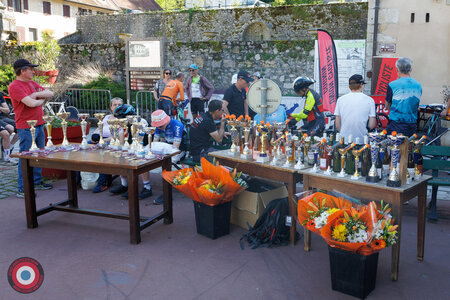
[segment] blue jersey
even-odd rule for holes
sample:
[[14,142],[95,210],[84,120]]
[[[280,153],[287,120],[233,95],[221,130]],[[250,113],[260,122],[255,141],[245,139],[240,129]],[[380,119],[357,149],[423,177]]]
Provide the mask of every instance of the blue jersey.
[[[175,143],[180,143],[182,142],[182,138],[184,127],[184,125],[179,121],[175,119],[171,119],[170,123],[168,124],[163,133],[164,135],[165,142],[172,144]],[[154,137],[159,139],[162,132],[158,127],[155,131]]]
[[416,123],[419,104],[422,93],[422,88],[420,83],[416,80],[410,77],[403,77],[389,83],[386,96],[386,101],[391,103],[389,118],[391,120],[400,123]]

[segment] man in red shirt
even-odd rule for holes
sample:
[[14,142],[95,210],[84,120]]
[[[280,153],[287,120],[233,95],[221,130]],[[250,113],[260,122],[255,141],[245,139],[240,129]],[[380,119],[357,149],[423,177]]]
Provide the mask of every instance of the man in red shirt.
[[[43,126],[43,110],[42,106],[48,98],[53,97],[53,93],[33,81],[34,71],[34,67],[38,67],[25,59],[19,59],[13,65],[14,71],[16,75],[16,79],[9,85],[8,90],[12,103],[14,109],[17,132],[20,142],[19,152],[27,151],[31,148],[32,142],[30,127],[27,123],[28,120],[37,120],[36,126],[35,137],[36,144],[40,148],[44,148],[45,144],[45,136]],[[37,190],[45,190],[53,188],[51,184],[47,184],[42,182],[41,168],[33,168],[34,183]],[[17,197],[24,197],[22,173],[20,160],[18,166],[18,188]]]

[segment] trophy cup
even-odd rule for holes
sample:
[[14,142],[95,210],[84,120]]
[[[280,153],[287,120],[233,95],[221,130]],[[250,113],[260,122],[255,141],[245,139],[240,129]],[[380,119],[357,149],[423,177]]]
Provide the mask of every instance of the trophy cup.
[[37,152],[39,149],[36,144],[35,139],[35,132],[36,130],[34,126],[37,124],[37,120],[28,120],[27,123],[30,127],[30,129],[32,140],[32,144],[30,149],[28,150],[31,152]]
[[146,154],[143,144],[143,141],[145,134],[143,130],[144,124],[140,122],[135,122],[137,123],[133,123],[137,131],[138,138],[139,142],[138,146],[136,149],[135,154],[137,158],[143,158],[147,155]]
[[283,159],[282,144],[284,136],[282,131],[283,131],[286,126],[287,125],[283,122],[276,122],[275,124],[274,122],[274,127],[276,130],[276,140],[270,142],[273,147],[274,147],[273,154],[273,159],[271,163],[269,164],[273,165],[277,165],[280,164]]
[[401,185],[401,180],[399,176],[399,174],[397,170],[397,165],[399,164],[400,160],[400,149],[397,147],[399,146],[405,142],[406,138],[405,136],[398,136],[394,134],[393,135],[389,135],[388,137],[390,141],[393,146],[391,149],[391,155],[392,169],[390,172],[389,177],[387,181],[387,186],[392,187],[400,187]]
[[106,144],[103,139],[103,125],[102,121],[105,116],[105,113],[95,113],[94,116],[98,121],[98,127],[100,138],[98,143],[98,147],[103,148],[104,148]]
[[289,168],[291,165],[291,160],[293,152],[292,147],[292,135],[290,132],[286,132],[285,135],[285,152],[286,160],[284,164],[283,163],[283,167],[285,167]]
[[420,139],[414,142],[414,147],[413,145],[414,151],[413,155],[414,159],[414,165],[415,172],[414,170],[415,176],[419,177],[422,174],[418,167],[418,162],[420,154],[420,151],[425,142],[424,142],[427,138],[424,134]]
[[[329,157],[333,151],[337,151],[335,149],[339,146],[343,144],[344,143],[340,140],[338,140],[334,145],[330,147],[325,144],[324,147],[324,151],[327,151]],[[329,164],[327,168],[324,172],[325,175],[332,175],[333,173],[333,169],[331,168],[331,164]]]
[[82,144],[81,142],[80,148],[84,150],[88,148],[88,144],[86,138],[86,132],[87,124],[86,120],[89,116],[89,114],[85,113],[83,113],[78,115],[81,120],[82,138]]
[[245,118],[247,119],[243,122],[241,122],[242,128],[243,126],[244,140],[244,147],[243,151],[241,155],[241,158],[246,159],[252,159],[252,153],[248,146],[249,144],[249,138],[251,130],[251,119],[247,118],[249,119]]
[[369,148],[369,145],[367,144],[358,150],[352,150],[352,153],[355,157],[355,172],[351,178],[351,179],[356,180],[357,180],[361,177],[358,171],[359,159],[360,154],[366,149]]
[[230,131],[232,144],[230,149],[229,152],[230,155],[235,156],[239,155],[240,151],[239,146],[239,132],[236,126],[238,126],[239,123],[240,122],[234,119],[230,119],[229,118],[228,123],[231,127]]
[[304,158],[303,149],[302,149],[306,139],[307,135],[306,132],[299,141],[295,143],[296,149],[296,153],[297,162],[293,169],[295,169],[300,170],[298,169],[303,169],[305,166],[303,162]]
[[151,152],[152,136],[154,133],[156,129],[156,127],[144,127],[143,129],[144,133],[148,135],[148,141],[149,149],[146,155],[145,156],[146,159],[151,159],[155,158],[155,155]]
[[339,153],[340,155],[341,153],[341,170],[339,174],[337,174],[337,177],[344,177],[346,176],[345,169],[345,157],[348,151],[352,149],[355,145],[355,143],[353,143],[347,146],[348,147],[341,149],[343,148],[338,149]]
[[128,120],[125,118],[121,118],[123,119],[118,119],[118,124],[123,131],[124,132],[122,141],[120,141],[120,145],[119,145],[122,152],[127,152],[129,148],[129,145],[126,138],[125,133],[126,132],[128,131],[127,124],[128,124]]
[[63,138],[62,147],[68,150],[71,149],[71,146],[67,138],[67,119],[70,115],[70,113],[68,112],[62,112],[56,114],[58,118],[59,118],[62,120],[61,125],[63,132]]
[[54,144],[52,142],[51,132],[52,130],[52,124],[51,124],[54,119],[54,116],[49,115],[45,115],[44,117],[43,115],[43,120],[46,122],[45,127],[46,125],[47,135],[47,143],[45,147],[45,149],[49,150],[54,148]]
[[256,161],[261,163],[265,163],[270,161],[270,157],[267,154],[267,147],[268,137],[269,127],[262,125],[258,125],[257,128],[261,135],[260,137],[261,145],[261,149],[258,157]]
[[378,134],[374,132],[375,133],[369,133],[368,135],[370,144],[371,156],[372,165],[368,173],[368,176],[366,177],[366,181],[374,183],[379,182],[380,178],[377,171],[376,164],[376,163],[378,159],[380,148],[378,144],[381,140],[382,137]]

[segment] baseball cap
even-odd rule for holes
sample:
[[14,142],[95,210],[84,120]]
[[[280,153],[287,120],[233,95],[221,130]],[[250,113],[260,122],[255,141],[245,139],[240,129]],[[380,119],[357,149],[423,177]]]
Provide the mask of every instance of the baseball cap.
[[197,64],[192,64],[188,67],[191,69],[193,69],[197,70],[198,68]]
[[36,67],[40,65],[38,65],[32,64],[32,63],[25,59],[18,59],[18,60],[14,62],[13,67],[15,69],[25,67],[27,66],[32,67]]
[[355,74],[353,75],[349,78],[349,84],[356,83],[360,83],[365,84],[365,82],[362,76],[363,75]]
[[247,71],[243,70],[242,70],[238,72],[238,76],[236,77],[244,79],[245,81],[250,82],[254,81],[254,80]]
[[151,117],[152,123],[151,121],[151,126],[156,127],[164,126],[170,122],[170,117],[162,110],[157,110],[152,113]]

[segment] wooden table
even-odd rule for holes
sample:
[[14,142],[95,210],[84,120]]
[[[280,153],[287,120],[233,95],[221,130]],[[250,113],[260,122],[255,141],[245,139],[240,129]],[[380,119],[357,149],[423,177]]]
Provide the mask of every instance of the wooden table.
[[[296,183],[301,180],[301,176],[296,169],[277,166],[272,166],[267,163],[258,163],[250,159],[243,159],[238,156],[232,156],[229,154],[229,150],[222,150],[209,153],[210,156],[214,157],[222,164],[234,168],[247,174],[277,181],[283,182],[287,184],[289,201],[289,215],[293,217],[297,215],[297,208],[293,200],[296,192]],[[295,217],[292,221],[293,224],[290,229],[290,242],[293,247],[295,241]]]
[[[418,197],[417,238],[417,259],[422,261],[424,256],[425,222],[427,189],[427,181],[433,177],[424,175],[410,183],[397,188],[386,186],[386,178],[378,183],[367,183],[364,178],[357,180],[352,180],[349,175],[343,178],[336,177],[336,175],[324,175],[322,171],[318,173],[312,173],[310,169],[300,171],[303,175],[303,188],[305,191],[314,188],[330,191],[338,191],[350,196],[371,201],[383,201],[391,204],[392,210],[392,214],[398,225],[398,240],[396,244],[392,246],[391,279],[395,282],[398,278],[400,250],[402,214],[403,204],[407,201],[417,196]],[[309,252],[311,244],[311,232],[305,229],[304,250]]]
[[[37,217],[55,210],[97,216],[129,220],[130,232],[130,242],[135,245],[141,242],[140,231],[162,219],[166,225],[173,222],[172,201],[172,190],[171,185],[162,179],[163,185],[163,210],[152,217],[140,216],[138,193],[138,175],[156,168],[161,167],[165,170],[171,171],[171,156],[178,154],[168,155],[161,159],[141,160],[129,160],[124,157],[119,157],[106,150],[81,150],[70,152],[56,152],[45,155],[41,153],[10,155],[20,159],[23,176],[27,227],[32,228],[38,227]],[[78,207],[76,176],[75,171],[80,171],[120,175],[128,177],[128,191],[129,215],[89,209],[82,209]],[[49,168],[67,170],[68,200],[64,200],[40,209],[36,211],[36,203],[32,167]]]

